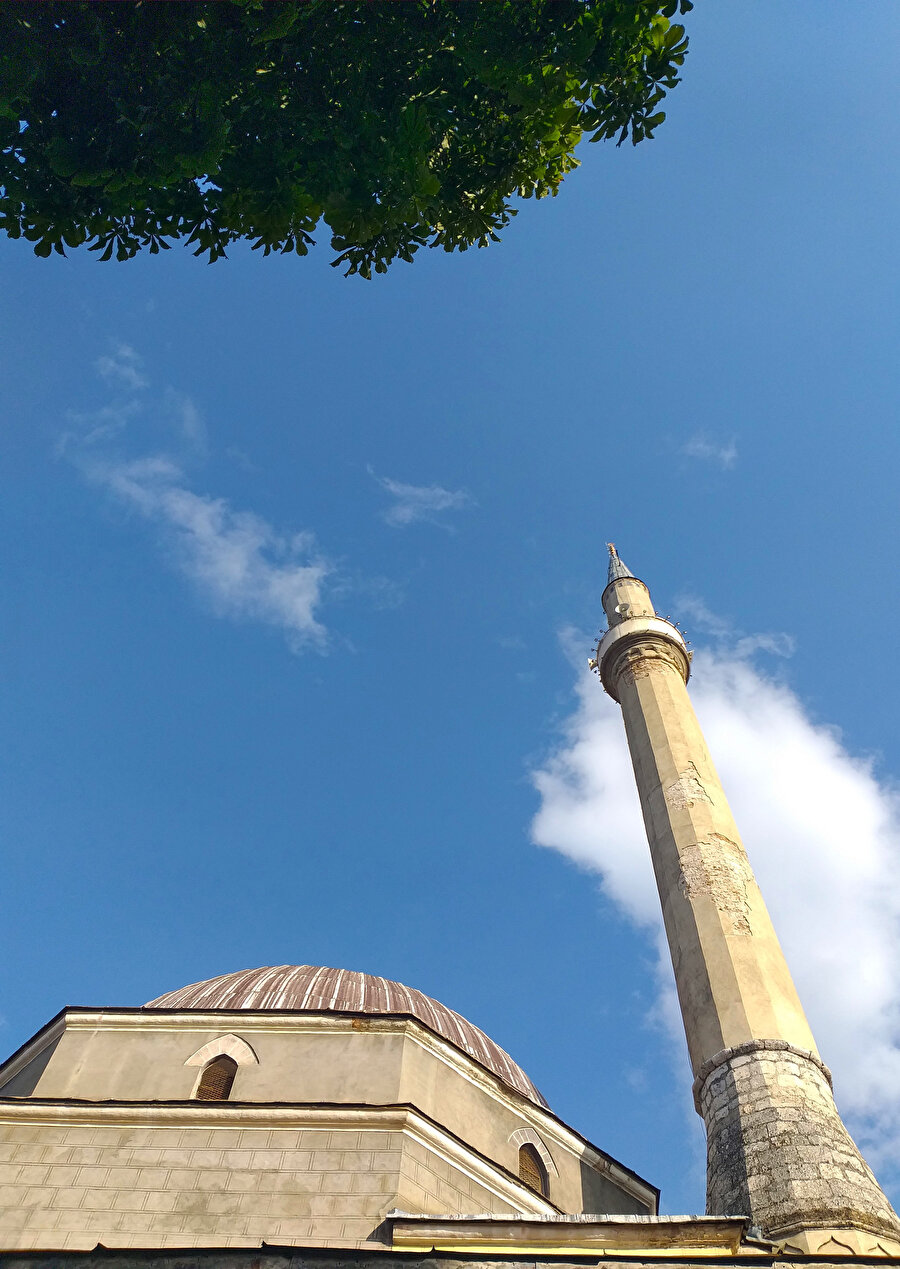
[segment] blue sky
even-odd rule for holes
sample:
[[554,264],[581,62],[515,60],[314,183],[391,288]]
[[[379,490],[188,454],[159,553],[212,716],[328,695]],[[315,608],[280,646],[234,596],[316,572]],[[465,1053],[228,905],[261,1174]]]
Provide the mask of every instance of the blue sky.
[[[431,252],[371,283],[340,277],[324,244],[307,260],[263,259],[244,250],[210,268],[180,250],[122,265],[31,257],[23,243],[3,243],[2,616],[5,890],[2,1048],[10,1052],[64,1004],[131,1004],[216,973],[262,964],[318,962],[396,977],[459,1009],[514,1053],[565,1120],[662,1186],[666,1211],[702,1210],[702,1170],[685,1057],[669,1028],[651,915],[615,862],[640,839],[626,774],[586,791],[580,757],[615,765],[625,748],[610,701],[585,702],[581,672],[598,625],[608,537],[708,654],[697,684],[750,848],[806,994],[822,1048],[895,1201],[900,1199],[899,1109],[878,1118],[879,1081],[897,1059],[898,1000],[879,979],[848,1038],[811,945],[822,930],[871,983],[899,948],[897,912],[884,906],[896,872],[899,691],[890,635],[900,620],[895,576],[898,427],[896,4],[864,4],[755,2],[700,5],[689,21],[693,51],[658,138],[635,149],[588,145],[558,199],[524,205],[501,245],[454,258]],[[786,801],[779,781],[785,764],[803,764],[805,802]],[[589,842],[570,829],[572,799],[599,824]],[[827,850],[793,846],[805,823],[830,836]],[[842,868],[865,858],[867,883],[856,893]],[[821,914],[795,902],[810,875]]]

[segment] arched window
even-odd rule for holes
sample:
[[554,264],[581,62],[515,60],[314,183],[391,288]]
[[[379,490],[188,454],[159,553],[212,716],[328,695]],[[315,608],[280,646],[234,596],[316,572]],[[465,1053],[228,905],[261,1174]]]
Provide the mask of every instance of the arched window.
[[228,1100],[238,1067],[237,1063],[231,1056],[221,1055],[209,1062],[203,1072],[194,1097],[199,1100],[218,1101]]
[[530,1144],[523,1144],[519,1150],[519,1175],[522,1181],[546,1198],[549,1193],[548,1175],[544,1163],[535,1147]]

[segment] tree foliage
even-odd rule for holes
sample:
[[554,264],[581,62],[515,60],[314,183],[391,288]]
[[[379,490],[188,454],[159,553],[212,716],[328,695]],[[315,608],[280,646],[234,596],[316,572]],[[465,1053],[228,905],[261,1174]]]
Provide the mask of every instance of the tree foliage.
[[264,251],[307,253],[320,220],[329,226],[337,263],[366,277],[428,245],[451,251],[493,241],[515,213],[511,199],[556,194],[581,138],[642,141],[665,117],[659,103],[677,81],[688,43],[675,17],[691,8],[690,0],[282,0],[25,2],[0,3],[0,229],[31,241],[39,257],[85,245],[105,260],[130,258],[146,247],[153,254],[182,238],[212,262],[242,238]]

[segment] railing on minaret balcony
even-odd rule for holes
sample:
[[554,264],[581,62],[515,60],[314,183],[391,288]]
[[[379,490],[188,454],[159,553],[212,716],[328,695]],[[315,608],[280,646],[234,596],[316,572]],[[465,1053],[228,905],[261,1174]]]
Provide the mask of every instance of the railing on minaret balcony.
[[710,1215],[745,1215],[766,1237],[800,1253],[838,1255],[900,1255],[900,1222],[840,1119],[832,1094],[830,1073],[822,1061],[687,692],[692,657],[680,629],[655,613],[647,585],[631,573],[610,543],[609,579],[601,600],[609,623],[591,662],[607,692],[621,707],[657,883],[693,1071],[695,1103],[707,1129],[707,1210]]

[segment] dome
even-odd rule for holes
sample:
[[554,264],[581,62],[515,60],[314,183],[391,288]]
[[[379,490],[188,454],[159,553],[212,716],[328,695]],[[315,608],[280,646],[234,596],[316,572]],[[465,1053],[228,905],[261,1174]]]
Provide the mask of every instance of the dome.
[[454,1011],[418,991],[397,982],[359,972],[321,967],[287,965],[238,971],[170,991],[147,1003],[144,1008],[190,1010],[275,1010],[384,1015],[412,1015],[495,1074],[503,1083],[540,1105],[547,1106],[545,1099],[514,1060],[481,1030]]

